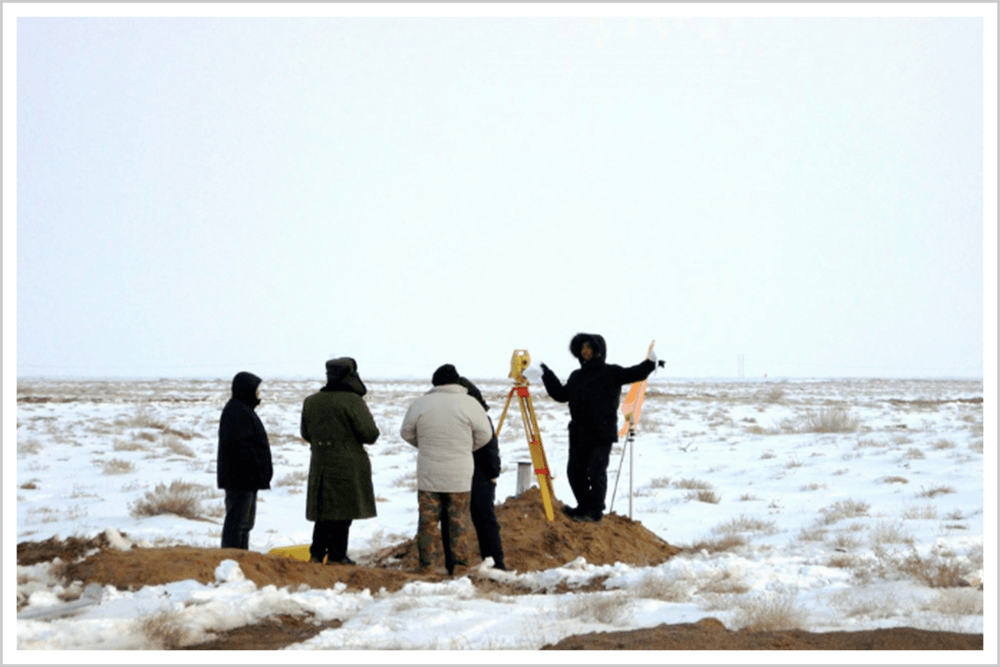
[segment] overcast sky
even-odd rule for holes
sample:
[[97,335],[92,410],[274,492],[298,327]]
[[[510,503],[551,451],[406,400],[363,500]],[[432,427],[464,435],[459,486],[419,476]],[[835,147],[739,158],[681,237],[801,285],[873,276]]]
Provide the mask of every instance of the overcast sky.
[[[4,22],[4,132],[16,128],[16,155],[4,144],[4,349],[16,338],[16,375],[229,377],[242,369],[267,377],[321,376],[330,356],[355,356],[363,377],[427,377],[445,361],[474,378],[505,378],[514,348],[523,348],[564,376],[576,366],[567,345],[577,331],[603,334],[613,363],[637,364],[652,339],[670,377],[736,377],[741,354],[745,377],[978,376],[995,372],[996,322],[995,5],[979,5],[967,17],[686,17],[656,4],[638,10],[663,16],[576,16],[571,5],[556,5],[550,17],[54,17],[26,16]],[[16,260],[16,314],[10,311],[12,270]],[[16,189],[9,189],[8,167],[16,156]]]

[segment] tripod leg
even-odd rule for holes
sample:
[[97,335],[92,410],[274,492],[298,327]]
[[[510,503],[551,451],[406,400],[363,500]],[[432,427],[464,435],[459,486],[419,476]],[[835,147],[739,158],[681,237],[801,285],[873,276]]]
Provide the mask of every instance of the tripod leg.
[[622,455],[616,477],[612,497],[611,502],[609,506],[609,513],[613,511],[613,507],[617,489],[618,484],[623,465],[625,453],[625,449],[623,449]]
[[499,438],[499,434],[502,427],[510,405],[511,400],[515,392],[516,388],[509,393],[509,394],[503,410],[498,424],[495,430],[495,435]]

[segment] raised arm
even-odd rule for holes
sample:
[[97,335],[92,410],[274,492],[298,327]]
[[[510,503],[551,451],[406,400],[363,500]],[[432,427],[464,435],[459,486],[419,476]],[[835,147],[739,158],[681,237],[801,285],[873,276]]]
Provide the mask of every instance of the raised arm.
[[540,364],[543,372],[542,380],[547,392],[552,399],[558,402],[567,402],[569,398],[566,388],[552,370],[544,364]]

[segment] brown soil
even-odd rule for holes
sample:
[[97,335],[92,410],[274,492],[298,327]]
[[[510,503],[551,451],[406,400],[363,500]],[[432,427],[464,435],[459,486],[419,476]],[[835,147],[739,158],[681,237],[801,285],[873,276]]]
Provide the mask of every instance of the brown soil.
[[815,633],[797,630],[783,631],[729,631],[717,619],[707,618],[695,623],[662,625],[652,628],[624,632],[594,633],[569,637],[553,645],[544,646],[542,650],[978,650],[983,651],[983,635],[962,634],[906,628],[892,628],[867,631]]
[[[209,584],[215,580],[215,569],[225,558],[237,561],[246,577],[258,585],[328,587],[342,581],[351,590],[396,591],[412,580],[437,581],[448,577],[441,562],[432,574],[419,574],[415,539],[380,551],[356,566],[320,565],[251,551],[189,547],[135,548],[123,551],[111,548],[103,534],[91,539],[72,538],[62,541],[26,542],[17,545],[18,564],[25,565],[61,559],[66,580],[111,585],[124,591],[189,579]],[[558,500],[553,523],[546,519],[537,487],[516,498],[509,498],[497,508],[508,569],[523,572],[550,569],[583,556],[592,564],[625,563],[642,566],[658,565],[680,552],[636,522],[613,513],[597,524],[574,522],[563,514]],[[693,624],[663,625],[655,628],[625,632],[599,633],[570,637],[546,649],[628,650],[635,649],[680,650],[816,649],[827,650],[983,650],[983,636],[900,628],[862,632],[812,633],[801,631],[765,632],[729,631],[716,619],[706,619]],[[277,616],[252,626],[221,633],[213,642],[185,648],[204,649],[273,649],[301,642],[327,628],[339,627],[339,621],[320,624],[307,617]],[[473,574],[473,583],[485,593],[512,595],[536,592],[514,584],[501,583]],[[587,590],[600,588],[601,581],[591,582]]]

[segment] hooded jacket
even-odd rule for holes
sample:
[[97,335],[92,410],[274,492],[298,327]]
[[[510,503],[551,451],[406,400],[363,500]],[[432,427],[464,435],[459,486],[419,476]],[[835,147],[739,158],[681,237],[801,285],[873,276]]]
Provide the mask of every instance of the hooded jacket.
[[[634,366],[624,367],[606,362],[606,343],[601,335],[581,333],[574,336],[570,344],[570,351],[582,367],[572,372],[564,385],[551,369],[544,370],[542,380],[548,394],[558,402],[568,402],[571,420],[569,425],[570,445],[605,445],[618,441],[618,412],[622,386],[646,379],[655,368],[655,362],[648,359]],[[588,361],[582,360],[581,353],[584,342],[588,342],[593,350],[593,357]]]
[[303,405],[299,434],[312,445],[307,496],[306,518],[311,521],[366,519],[376,516],[376,510],[370,458],[362,445],[375,443],[380,434],[373,417],[362,397],[367,392],[357,372],[357,363],[352,359],[344,357],[327,362],[327,384],[318,392],[306,398]]
[[239,372],[232,381],[232,397],[224,407],[220,418],[217,460],[217,484],[219,489],[247,491],[269,489],[273,473],[271,453],[266,431],[254,409],[261,401],[255,396],[262,379],[251,373]]
[[[474,467],[473,482],[488,482],[498,478],[502,470],[498,441],[492,421],[487,414],[493,435],[489,442],[484,446],[473,451]],[[479,402],[484,411],[488,411],[489,407],[477,386],[466,378],[461,376],[458,383],[466,388],[468,393]]]
[[410,404],[399,433],[405,441],[418,448],[417,469],[417,490],[444,493],[470,492],[474,470],[473,452],[486,445],[494,435],[492,425],[480,403],[468,393],[466,387],[456,383],[436,386]]

